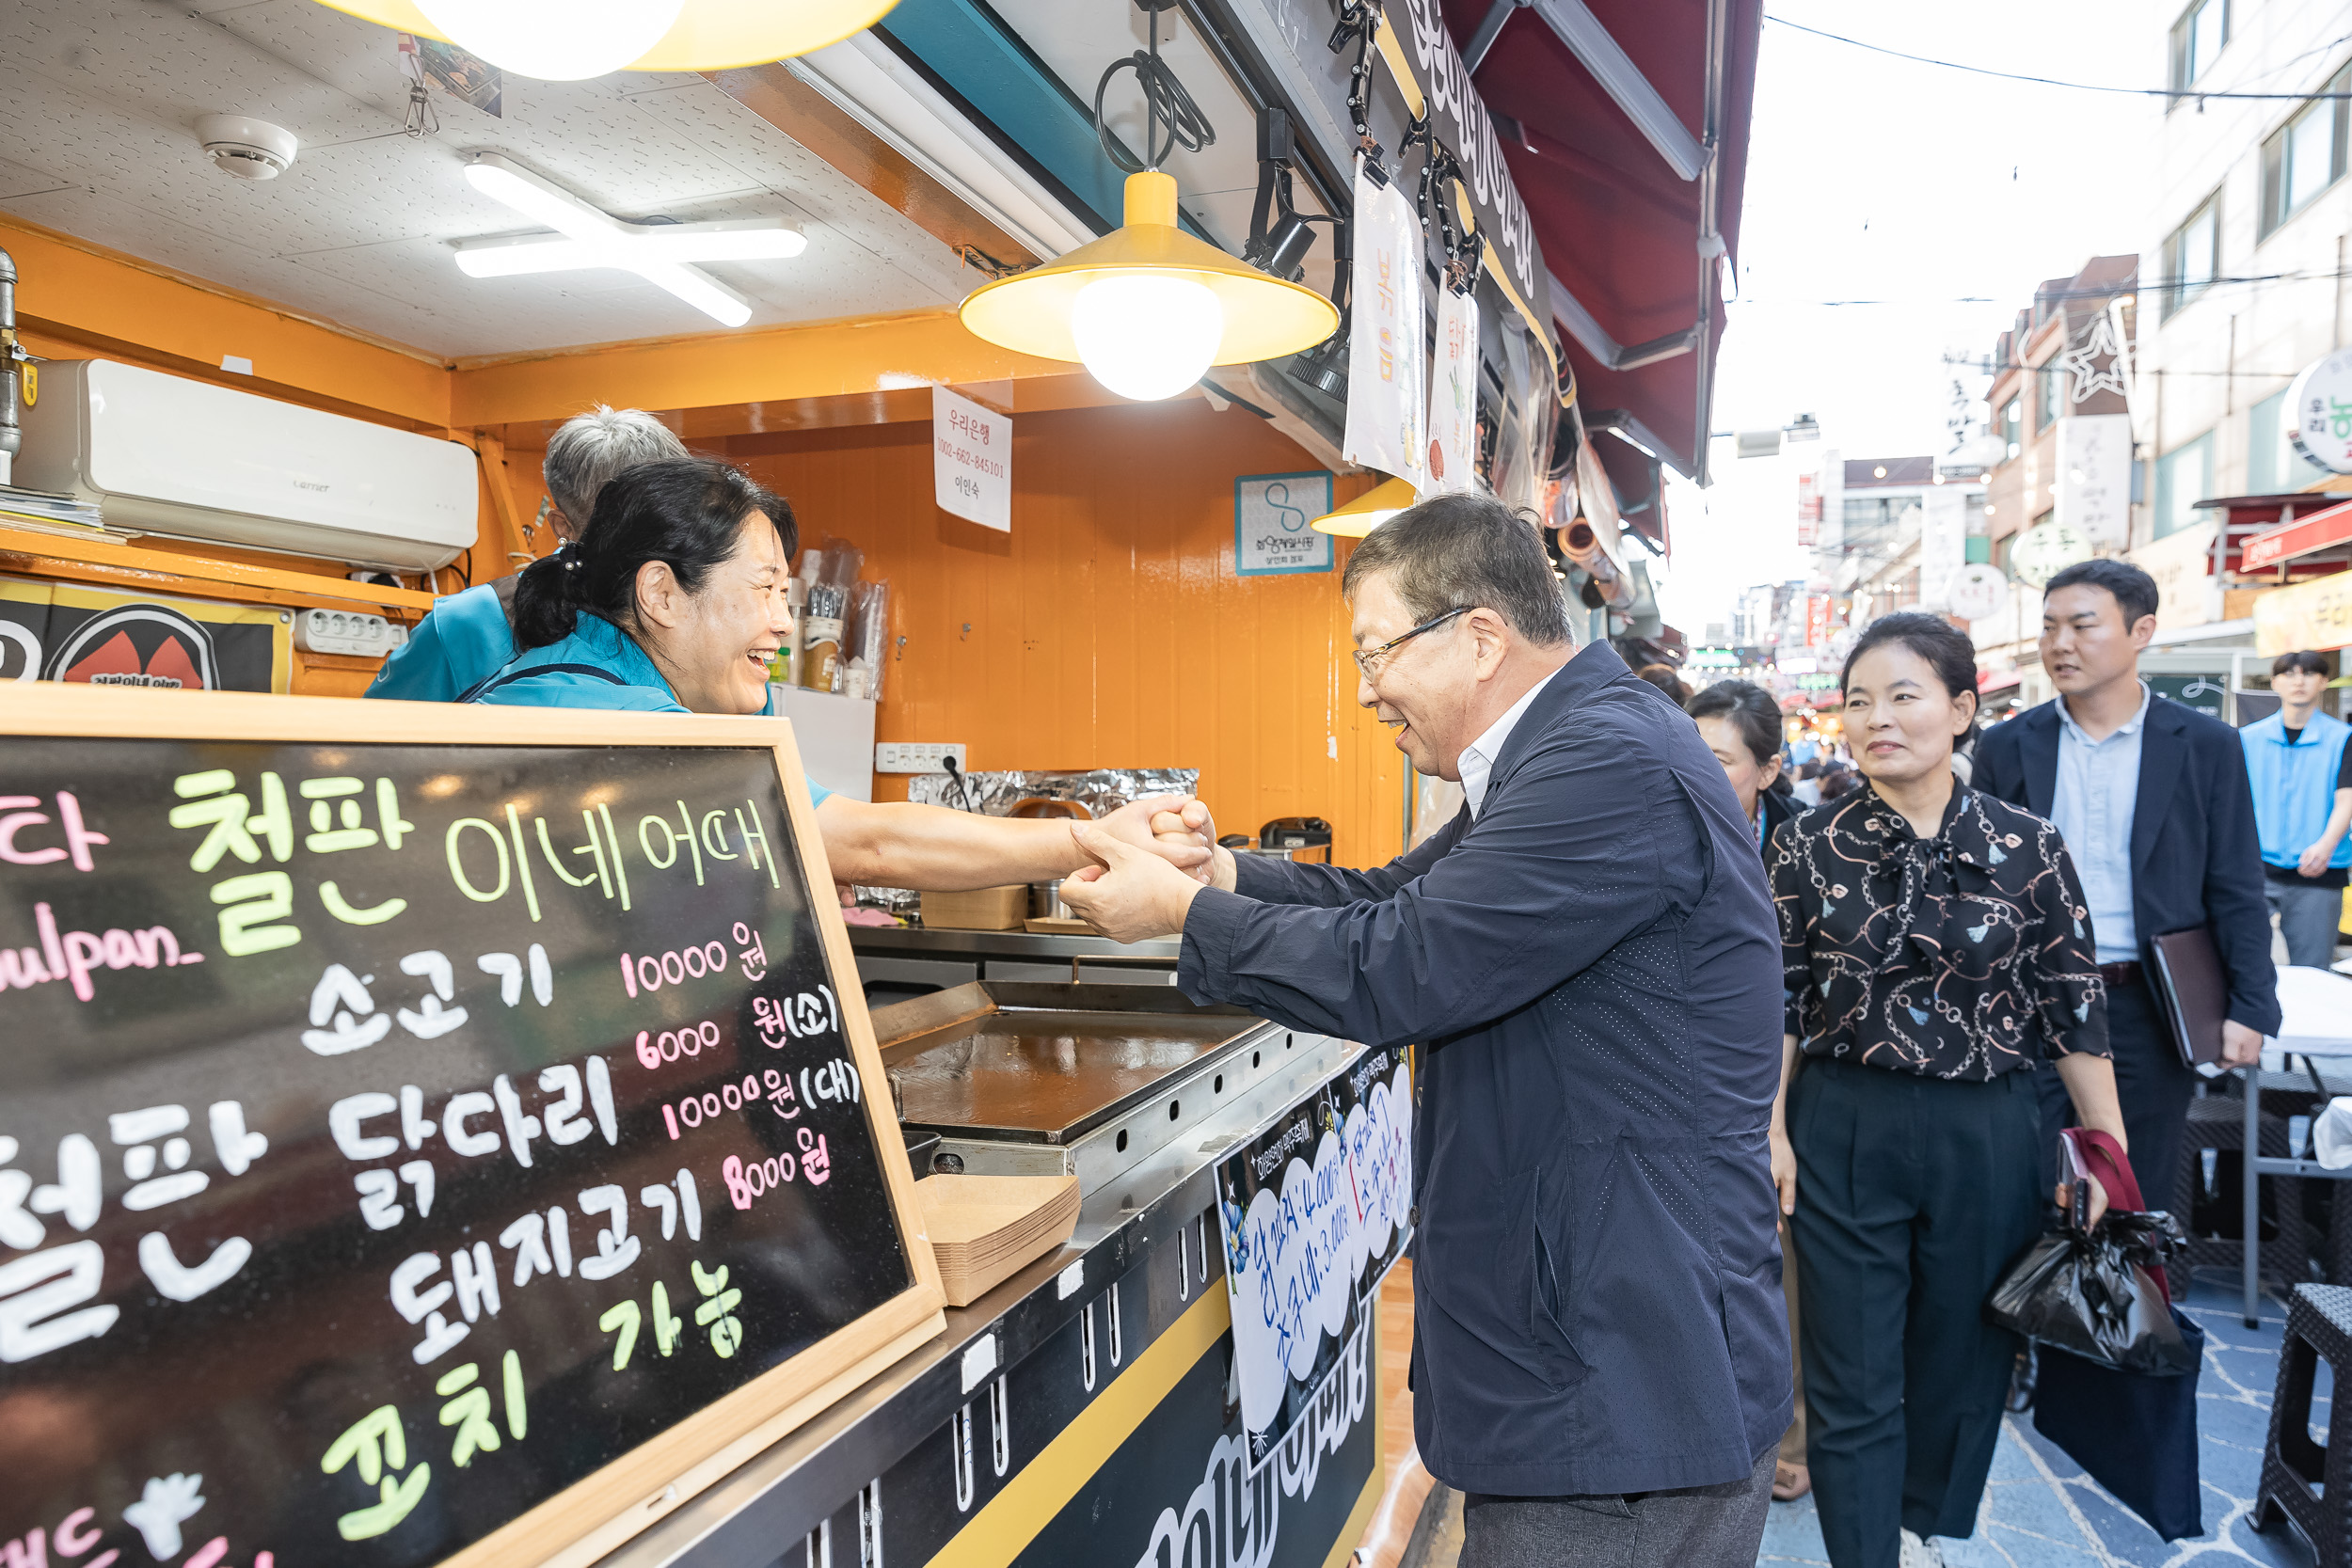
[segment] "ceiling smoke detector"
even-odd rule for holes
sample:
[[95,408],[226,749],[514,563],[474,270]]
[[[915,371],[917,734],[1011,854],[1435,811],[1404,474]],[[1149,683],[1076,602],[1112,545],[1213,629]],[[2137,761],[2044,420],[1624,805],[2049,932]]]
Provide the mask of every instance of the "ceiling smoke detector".
[[257,181],[274,179],[290,166],[297,153],[297,139],[284,128],[246,116],[216,114],[200,117],[196,125],[198,139],[216,166],[236,178]]

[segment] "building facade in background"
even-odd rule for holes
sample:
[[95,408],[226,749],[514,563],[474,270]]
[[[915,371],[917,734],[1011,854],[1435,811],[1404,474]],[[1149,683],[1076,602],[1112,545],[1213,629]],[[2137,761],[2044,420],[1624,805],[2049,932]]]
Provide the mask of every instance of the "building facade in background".
[[2136,326],[2137,256],[2095,256],[2073,277],[2045,280],[1994,346],[1990,363],[1982,526],[1975,554],[2009,580],[1996,610],[1971,620],[1988,706],[2038,703],[2051,694],[2039,670],[2040,587],[2057,566],[2098,553],[2120,554],[2131,547],[2141,488],[2135,458],[2127,391]]
[[[2311,494],[2352,485],[2302,457],[2290,443],[2296,412],[2285,406],[2288,384],[2300,371],[2346,344],[2352,326],[2352,181],[2345,180],[2352,100],[2352,6],[2333,0],[2196,0],[2177,12],[2162,44],[2169,86],[2185,94],[2168,110],[2156,143],[2158,204],[2144,238],[2129,410],[2146,496],[2128,551],[2160,584],[2158,649],[2173,664],[2242,685],[2249,670],[2266,671],[2268,653],[2256,651],[2255,601],[2297,580],[2342,576],[2352,557],[2343,543],[2287,555],[2258,546],[2253,568],[2241,554],[2249,539],[2333,503]],[[2199,99],[2198,90],[2307,94],[2300,99]]]

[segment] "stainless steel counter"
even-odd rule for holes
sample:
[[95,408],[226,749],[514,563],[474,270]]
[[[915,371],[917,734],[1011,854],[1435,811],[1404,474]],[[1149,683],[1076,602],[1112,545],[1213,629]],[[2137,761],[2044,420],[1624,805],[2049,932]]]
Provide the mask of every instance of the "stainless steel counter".
[[[1035,1464],[1052,1466],[1046,1488],[1091,1474],[1112,1455],[1051,1446],[1182,1318],[1195,1338],[1224,1274],[1211,1161],[1344,1069],[1360,1047],[1244,1018],[1237,1037],[1193,1067],[1168,1073],[1149,1095],[1120,1099],[1116,1118],[1085,1128],[1070,1145],[1047,1149],[1019,1142],[950,1139],[973,1173],[1026,1174],[1040,1154],[1080,1175],[1085,1196],[1073,1239],[964,1309],[948,1309],[945,1333],[603,1560],[597,1568],[809,1568],[844,1563],[914,1565],[929,1560]],[[1136,1524],[1146,1538],[1166,1497],[1134,1497],[1138,1520],[1103,1516],[1093,1527],[1115,1535]],[[1210,1436],[1219,1425],[1224,1372],[1216,1370],[1208,1392]],[[1091,941],[960,932],[1001,944]],[[1200,1467],[1203,1455],[1165,1455],[1168,1476]],[[1333,1484],[1357,1485],[1354,1459],[1334,1467]],[[897,931],[897,951],[923,950],[904,938],[940,934]],[[1296,1507],[1295,1529],[1321,1528]]]
[[1181,952],[1181,940],[1169,938],[1121,945],[1102,937],[1031,934],[1027,932],[853,927],[849,929],[861,977],[878,1002],[978,980],[1138,983],[1172,978]]

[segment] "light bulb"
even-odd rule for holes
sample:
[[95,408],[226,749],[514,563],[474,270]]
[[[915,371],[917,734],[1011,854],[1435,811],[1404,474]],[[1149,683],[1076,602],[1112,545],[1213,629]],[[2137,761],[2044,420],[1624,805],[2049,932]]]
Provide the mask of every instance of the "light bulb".
[[1122,273],[1099,277],[1081,288],[1072,306],[1071,331],[1083,364],[1104,387],[1128,399],[1152,401],[1169,398],[1195,385],[1215,361],[1224,332],[1223,311],[1212,290],[1189,279],[1148,273]]
[[415,0],[425,19],[460,47],[504,71],[541,80],[573,80],[599,76],[623,69],[645,54],[670,30],[683,9],[684,0]]

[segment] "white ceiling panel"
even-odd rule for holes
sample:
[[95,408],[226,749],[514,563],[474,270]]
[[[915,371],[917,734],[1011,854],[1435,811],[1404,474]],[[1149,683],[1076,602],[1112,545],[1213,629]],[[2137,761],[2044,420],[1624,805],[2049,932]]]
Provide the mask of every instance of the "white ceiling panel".
[[[754,303],[753,326],[947,305],[975,281],[943,244],[699,76],[621,73],[579,84],[507,79],[501,117],[435,93],[436,131],[415,138],[403,132],[407,95],[393,34],[309,0],[253,0],[190,10],[164,0],[11,0],[0,8],[0,211],[451,358],[716,329],[710,321],[661,291],[618,272],[471,280],[454,269],[455,241],[527,230],[527,220],[473,190],[461,172],[470,152],[496,150],[624,219],[780,217],[800,223],[811,244],[799,259],[709,268]],[[242,182],[214,169],[195,140],[195,119],[211,112],[246,113],[286,127],[302,144],[292,167],[273,182]],[[39,315],[39,277],[22,281],[24,309]]]

